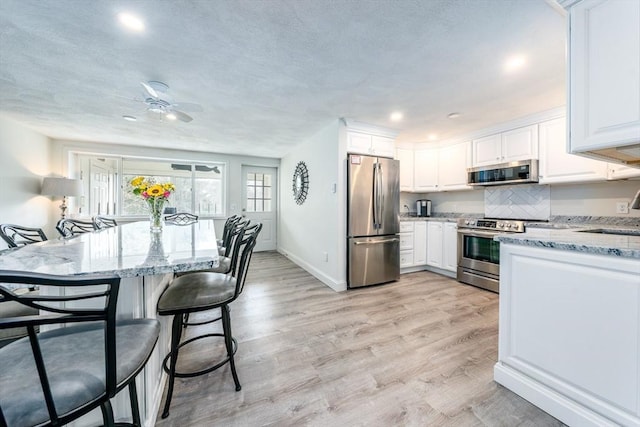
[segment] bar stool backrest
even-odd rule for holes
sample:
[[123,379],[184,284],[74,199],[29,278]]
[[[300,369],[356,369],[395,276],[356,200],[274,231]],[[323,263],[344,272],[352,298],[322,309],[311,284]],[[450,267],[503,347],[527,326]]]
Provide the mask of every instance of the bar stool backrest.
[[231,230],[234,224],[241,220],[243,218],[239,215],[234,215],[226,219],[224,226],[221,240],[223,248],[224,247],[226,247],[225,243],[227,243],[229,238],[228,237],[229,233]]
[[57,223],[56,228],[63,238],[67,238],[71,237],[88,232],[94,231],[97,229],[95,225],[92,221],[87,221],[72,219],[68,219],[64,218],[66,219],[62,219]]
[[101,216],[95,216],[92,220],[94,227],[98,230],[117,226],[118,225],[116,220],[112,218]]
[[234,299],[238,297],[242,293],[244,286],[249,266],[253,251],[256,245],[258,236],[263,226],[261,223],[258,223],[247,232],[243,234],[243,238],[238,246],[242,246],[242,253],[235,276],[236,280],[236,287]]
[[11,248],[22,246],[48,240],[42,229],[26,227],[12,224],[0,224],[0,236],[7,244]]
[[197,222],[199,218],[198,215],[193,214],[185,212],[180,212],[182,213],[177,213],[165,216],[165,221],[171,223],[178,225],[188,225]]
[[[24,272],[2,271],[0,275],[0,304],[14,302],[40,311],[40,314],[8,318],[0,318],[0,329],[27,327],[29,342],[40,380],[44,401],[43,407],[36,411],[32,410],[30,416],[44,418],[48,416],[48,420],[39,420],[38,424],[44,422],[48,425],[63,425],[99,406],[103,402],[115,395],[117,383],[116,370],[116,308],[120,282],[120,278],[114,276],[66,277]],[[96,320],[104,323],[104,342],[105,380],[104,391],[101,395],[65,414],[58,414],[55,400],[51,385],[55,380],[47,376],[47,357],[43,357],[39,336],[36,332],[38,327],[45,325],[89,323],[95,324]],[[68,288],[74,288],[73,295],[58,296],[52,295],[17,294],[2,285],[8,283],[29,286]],[[9,408],[3,408],[0,400],[0,425],[8,425],[4,414],[9,414]],[[65,308],[71,305],[76,308]],[[68,362],[73,365],[73,359]],[[81,304],[83,308],[77,308]]]

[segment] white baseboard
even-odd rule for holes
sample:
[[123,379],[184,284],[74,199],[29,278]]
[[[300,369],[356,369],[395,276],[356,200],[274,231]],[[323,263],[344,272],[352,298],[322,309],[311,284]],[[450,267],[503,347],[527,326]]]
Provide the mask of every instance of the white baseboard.
[[[592,427],[614,427],[622,425],[603,416],[557,392],[508,366],[498,361],[494,367],[494,380],[569,426]],[[638,422],[626,417],[624,426],[639,426]]]
[[288,258],[293,262],[308,272],[312,275],[335,291],[338,292],[346,291],[347,288],[346,281],[339,281],[327,275],[323,272],[319,270],[304,260],[281,248],[278,248],[277,251]]

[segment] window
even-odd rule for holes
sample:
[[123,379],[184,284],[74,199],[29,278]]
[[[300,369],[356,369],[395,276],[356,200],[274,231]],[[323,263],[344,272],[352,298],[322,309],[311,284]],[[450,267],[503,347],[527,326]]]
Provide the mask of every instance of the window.
[[165,207],[175,207],[177,212],[191,212],[203,217],[224,216],[225,196],[225,165],[221,163],[200,163],[134,158],[99,158],[92,156],[78,156],[79,163],[87,197],[81,203],[81,213],[92,216],[100,214],[128,216],[148,215],[148,209],[142,198],[133,194],[130,182],[135,176],[143,176],[158,182],[172,182],[176,188]]
[[247,193],[246,208],[247,212],[272,212],[272,188],[271,175],[259,173],[247,173],[247,182],[246,195]]

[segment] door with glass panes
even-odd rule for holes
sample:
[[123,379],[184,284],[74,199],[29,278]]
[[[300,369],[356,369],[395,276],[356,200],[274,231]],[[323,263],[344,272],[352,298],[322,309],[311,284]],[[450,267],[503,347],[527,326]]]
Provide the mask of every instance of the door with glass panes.
[[276,244],[277,186],[276,178],[277,174],[277,168],[256,167],[250,166],[243,166],[242,170],[243,180],[243,215],[253,222],[261,222],[263,226],[256,245],[255,251],[276,250]]

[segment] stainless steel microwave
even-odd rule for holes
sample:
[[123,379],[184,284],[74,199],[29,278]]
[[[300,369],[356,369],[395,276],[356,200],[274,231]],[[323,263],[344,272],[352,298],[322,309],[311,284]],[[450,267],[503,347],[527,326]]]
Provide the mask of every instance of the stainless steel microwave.
[[501,185],[527,183],[537,183],[539,179],[538,168],[538,160],[537,159],[526,160],[472,168],[467,169],[468,185],[482,186]]

